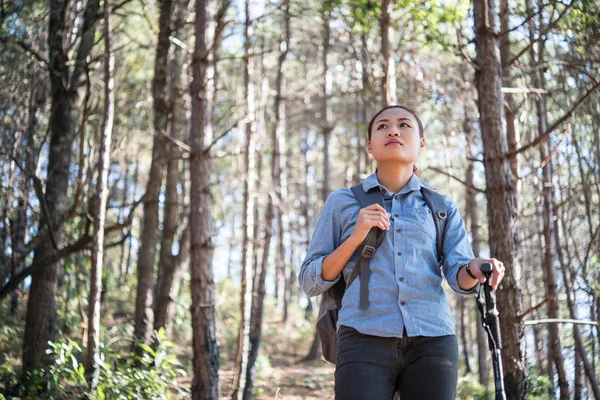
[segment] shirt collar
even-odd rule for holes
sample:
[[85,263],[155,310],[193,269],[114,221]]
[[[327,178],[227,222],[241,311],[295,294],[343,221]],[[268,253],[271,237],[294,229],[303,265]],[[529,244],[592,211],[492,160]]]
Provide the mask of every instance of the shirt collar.
[[[435,190],[436,188],[419,179],[415,174],[413,174],[406,185],[402,188],[399,194],[403,194],[407,193],[411,191],[419,190],[423,187],[430,189]],[[376,172],[366,178],[362,183],[363,189],[365,193],[374,188],[377,187],[385,194],[391,194],[387,188],[379,183]]]

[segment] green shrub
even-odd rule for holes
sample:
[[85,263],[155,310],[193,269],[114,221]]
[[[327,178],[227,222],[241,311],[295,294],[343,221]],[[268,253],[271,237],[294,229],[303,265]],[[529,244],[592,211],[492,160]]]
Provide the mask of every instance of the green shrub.
[[84,364],[80,361],[82,350],[76,343],[69,339],[59,343],[49,343],[48,355],[55,361],[52,365],[20,376],[5,362],[0,365],[0,380],[6,382],[7,394],[18,398],[58,400],[88,397],[92,400],[121,400],[140,399],[149,400],[170,398],[170,389],[174,388],[181,394],[189,392],[177,387],[177,377],[186,375],[172,350],[174,344],[167,340],[163,329],[156,333],[157,342],[154,348],[141,343],[137,345],[143,350],[140,356],[132,353],[124,357],[114,352],[109,347],[101,346],[98,385],[93,393],[89,392]]

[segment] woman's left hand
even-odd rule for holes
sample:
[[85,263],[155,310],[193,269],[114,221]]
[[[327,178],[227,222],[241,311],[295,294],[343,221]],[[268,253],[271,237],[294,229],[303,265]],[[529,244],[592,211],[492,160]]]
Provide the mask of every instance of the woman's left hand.
[[492,265],[492,282],[491,280],[492,289],[495,290],[503,278],[505,273],[505,269],[504,264],[500,261],[494,258],[473,258],[469,263],[469,269],[474,276],[478,278],[480,283],[483,284],[486,280],[485,276],[481,271],[481,265],[487,262]]

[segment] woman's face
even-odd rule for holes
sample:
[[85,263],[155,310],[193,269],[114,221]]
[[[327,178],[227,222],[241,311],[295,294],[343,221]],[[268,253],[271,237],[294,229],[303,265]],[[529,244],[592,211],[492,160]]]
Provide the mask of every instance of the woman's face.
[[416,120],[412,113],[400,108],[390,108],[378,115],[372,127],[371,134],[371,138],[368,142],[368,152],[373,155],[378,164],[387,163],[415,164],[420,148],[424,147],[424,138],[420,138],[418,125]]

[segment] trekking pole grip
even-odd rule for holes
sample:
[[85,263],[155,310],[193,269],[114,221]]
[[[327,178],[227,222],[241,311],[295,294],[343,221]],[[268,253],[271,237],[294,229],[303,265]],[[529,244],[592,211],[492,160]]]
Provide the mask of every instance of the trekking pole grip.
[[491,286],[492,270],[492,265],[487,262],[482,264],[480,268],[486,279],[484,286],[484,292],[486,299],[486,321],[489,327],[493,337],[495,346],[499,349],[502,348],[500,331],[499,320],[499,313],[496,306],[496,295]]

